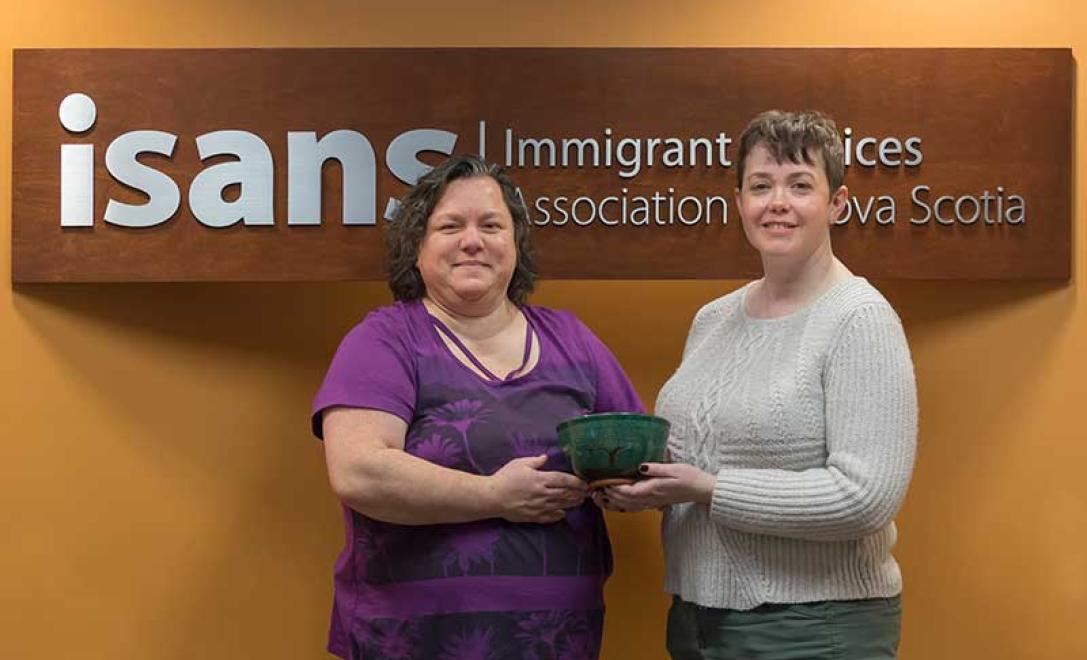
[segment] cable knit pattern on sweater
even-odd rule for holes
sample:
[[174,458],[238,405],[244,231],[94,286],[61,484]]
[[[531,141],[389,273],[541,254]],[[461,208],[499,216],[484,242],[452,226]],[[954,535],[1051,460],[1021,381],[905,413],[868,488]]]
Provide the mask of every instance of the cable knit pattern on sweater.
[[670,448],[674,461],[688,462],[717,475],[711,506],[685,504],[669,507],[663,521],[667,591],[706,607],[749,609],[761,604],[893,596],[901,591],[901,574],[891,552],[896,534],[893,518],[905,495],[914,462],[917,425],[917,405],[913,368],[901,323],[886,299],[865,280],[853,277],[840,282],[805,309],[778,319],[753,319],[743,311],[750,284],[703,307],[695,317],[680,366],[660,392],[655,411],[672,422]]

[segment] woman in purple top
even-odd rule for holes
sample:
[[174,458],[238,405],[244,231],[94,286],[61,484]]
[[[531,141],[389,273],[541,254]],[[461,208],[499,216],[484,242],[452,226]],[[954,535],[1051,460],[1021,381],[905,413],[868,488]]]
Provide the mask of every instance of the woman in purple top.
[[313,404],[313,430],[323,440],[332,488],[344,504],[347,543],[335,567],[335,598],[328,650],[343,658],[454,660],[522,658],[598,658],[603,620],[602,588],[611,568],[611,552],[601,512],[586,497],[587,485],[575,476],[557,443],[555,425],[570,417],[595,412],[644,410],[637,395],[609,350],[571,314],[524,304],[534,282],[529,217],[516,188],[500,170],[475,157],[455,157],[420,178],[388,227],[390,285],[397,303],[374,311],[344,337]]

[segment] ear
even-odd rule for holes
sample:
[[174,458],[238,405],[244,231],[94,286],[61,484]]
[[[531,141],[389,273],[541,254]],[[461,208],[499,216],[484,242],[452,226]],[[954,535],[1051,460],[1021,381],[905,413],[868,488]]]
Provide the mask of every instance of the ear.
[[742,207],[741,202],[741,188],[736,186],[734,194],[734,204],[736,208],[738,213]]
[[831,224],[840,218],[849,200],[849,192],[846,186],[842,185],[835,191],[830,200],[830,216],[829,220]]

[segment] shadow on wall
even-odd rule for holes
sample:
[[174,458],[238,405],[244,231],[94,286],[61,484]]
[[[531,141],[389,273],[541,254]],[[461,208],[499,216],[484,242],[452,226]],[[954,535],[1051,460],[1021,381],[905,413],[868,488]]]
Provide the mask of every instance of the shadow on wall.
[[[106,371],[100,357],[107,344],[118,343],[128,351],[147,352],[149,360],[207,360],[209,369],[223,363],[246,367],[302,369],[307,380],[303,389],[312,394],[342,336],[370,310],[392,301],[384,282],[330,283],[34,284],[15,287],[14,308],[29,329],[89,381],[115,388],[118,364]],[[736,288],[732,281],[557,281],[543,281],[532,302],[573,310],[624,358],[640,362],[660,361],[663,352],[670,371],[672,358],[677,361],[694,311],[714,297]],[[879,281],[873,282],[892,302],[902,319],[915,352],[964,323],[977,329],[979,319],[1003,317],[1021,308],[1036,308],[1027,339],[1042,350],[1066,329],[1076,289],[1064,281]],[[1041,362],[1037,354],[1022,364],[1028,373]],[[1068,298],[1067,304],[1048,304],[1053,297]],[[656,392],[643,392],[651,402]]]
[[[1035,561],[1041,556],[1053,557],[1051,534],[1045,531],[1067,498],[1067,484],[1051,477],[1054,466],[1081,464],[1068,427],[1061,423],[1062,397],[1055,383],[1074,383],[1076,368],[1067,357],[1082,330],[1082,312],[1076,313],[1076,287],[1068,282],[877,282],[903,318],[917,371],[920,409],[917,465],[905,504],[898,517],[900,542],[895,552],[905,575],[905,630],[925,630],[925,642],[905,636],[902,657],[915,657],[918,648],[967,645],[983,657],[1000,657],[1010,652],[985,631],[990,627],[1023,623],[1003,613],[1014,610],[1022,584],[1045,593],[1063,593],[1054,583],[1063,579],[1050,563]],[[980,624],[962,628],[964,610]],[[1047,503],[1035,511],[1026,501]],[[1037,625],[1047,626],[1041,613]]]
[[[80,284],[18,286],[14,293],[15,324],[25,326],[26,350],[43,354],[33,364],[49,393],[32,397],[25,414],[40,421],[30,427],[43,444],[66,451],[70,485],[87,496],[74,525],[83,535],[74,560],[106,553],[118,560],[86,576],[87,589],[128,629],[120,637],[139,637],[163,651],[162,658],[219,657],[317,657],[328,622],[331,567],[342,538],[338,508],[327,485],[319,443],[309,436],[308,406],[341,336],[369,310],[390,300],[383,283],[342,284]],[[310,632],[313,637],[287,636],[301,648],[286,648],[276,635],[254,634],[252,620],[293,622],[291,628]],[[46,595],[64,603],[71,594]]]
[[157,339],[249,353],[263,353],[291,360],[318,353],[327,358],[345,332],[371,308],[388,303],[391,299],[384,282],[348,282],[344,283],[120,283],[98,284],[25,284],[15,286],[14,308],[32,325],[45,316],[64,316],[89,321],[108,329],[151,336]]
[[[917,371],[920,405],[919,466],[936,472],[928,476],[961,481],[964,472],[984,472],[986,461],[1001,462],[1003,454],[997,438],[1015,442],[1000,430],[1020,420],[1033,406],[1023,404],[1052,377],[1059,377],[1067,339],[1074,331],[1075,287],[1064,281],[969,281],[965,282],[875,282],[898,311],[905,327]],[[939,428],[943,433],[970,432],[972,438],[952,437],[932,438],[925,433],[928,428]],[[925,445],[932,442],[940,462],[927,463]],[[976,451],[978,438],[986,437],[986,452]],[[933,502],[933,511],[942,510]]]

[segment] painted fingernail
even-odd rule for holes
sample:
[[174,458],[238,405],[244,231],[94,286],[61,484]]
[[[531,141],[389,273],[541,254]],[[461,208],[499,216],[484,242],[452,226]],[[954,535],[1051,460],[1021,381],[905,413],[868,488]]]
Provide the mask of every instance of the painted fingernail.
[[639,472],[643,473],[643,474],[648,472],[649,470],[649,466],[645,464],[643,464],[639,466]]

